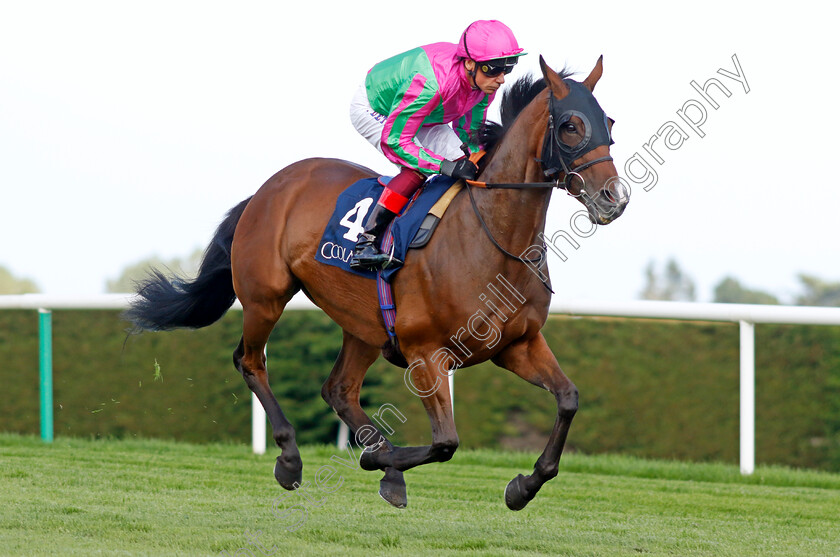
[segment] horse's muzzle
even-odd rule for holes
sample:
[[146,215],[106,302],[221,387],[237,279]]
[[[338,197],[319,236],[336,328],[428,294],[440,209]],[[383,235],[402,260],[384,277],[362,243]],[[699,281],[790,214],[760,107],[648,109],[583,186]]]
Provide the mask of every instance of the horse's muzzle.
[[585,196],[585,202],[591,223],[605,225],[610,223],[622,215],[629,201],[630,195],[629,191],[621,181],[619,177],[608,181],[593,197]]

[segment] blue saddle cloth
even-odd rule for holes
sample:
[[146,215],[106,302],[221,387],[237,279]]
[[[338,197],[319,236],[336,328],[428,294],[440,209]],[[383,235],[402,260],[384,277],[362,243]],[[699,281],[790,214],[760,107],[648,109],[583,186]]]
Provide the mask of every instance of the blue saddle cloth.
[[[357,181],[338,196],[336,207],[323,233],[315,258],[319,262],[338,267],[352,273],[372,279],[377,277],[376,271],[357,271],[350,268],[349,264],[353,251],[368,215],[384,188],[377,177]],[[447,176],[437,175],[427,181],[423,187],[414,195],[401,214],[395,218],[391,226],[393,241],[394,257],[404,262],[408,247],[428,212],[441,196],[454,184],[455,180]],[[382,272],[382,278],[389,283],[402,265],[389,267]]]

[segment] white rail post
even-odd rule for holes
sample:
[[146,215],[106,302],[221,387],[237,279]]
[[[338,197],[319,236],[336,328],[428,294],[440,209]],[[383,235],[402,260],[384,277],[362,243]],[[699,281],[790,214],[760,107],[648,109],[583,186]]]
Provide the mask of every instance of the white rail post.
[[[252,406],[252,449],[254,454],[261,455],[266,453],[266,414],[257,396],[252,392],[251,400]],[[265,352],[267,358],[267,346]]]
[[755,464],[755,359],[754,324],[750,322],[741,320],[740,325],[740,470],[743,475],[750,475],[754,472]]
[[450,371],[448,378],[448,385],[450,394],[451,402],[452,414],[454,418],[454,375],[456,370],[454,369]]
[[252,407],[252,443],[253,453],[259,455],[265,454],[266,450],[266,414],[259,400],[253,392],[251,397]]
[[342,449],[348,446],[349,442],[349,428],[344,422],[339,419],[339,430],[337,436],[337,448]]

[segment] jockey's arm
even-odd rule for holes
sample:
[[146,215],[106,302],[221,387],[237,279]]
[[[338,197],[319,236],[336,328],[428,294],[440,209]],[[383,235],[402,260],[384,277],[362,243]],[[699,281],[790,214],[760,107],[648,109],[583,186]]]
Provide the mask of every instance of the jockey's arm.
[[440,96],[436,83],[432,83],[418,72],[398,97],[392,110],[386,119],[382,135],[381,146],[384,154],[393,163],[415,169],[427,175],[440,173],[440,164],[445,158],[417,144],[415,138],[424,122],[440,104]]

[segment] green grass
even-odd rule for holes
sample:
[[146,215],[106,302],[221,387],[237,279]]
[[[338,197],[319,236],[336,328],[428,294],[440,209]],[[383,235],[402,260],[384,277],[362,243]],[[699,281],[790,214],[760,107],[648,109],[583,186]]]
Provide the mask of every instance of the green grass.
[[[459,450],[452,462],[421,467],[407,473],[409,507],[395,510],[376,495],[380,475],[330,461],[331,455],[346,456],[330,446],[303,448],[305,493],[285,493],[272,478],[275,451],[256,457],[243,445],[196,445],[157,441],[101,441],[61,438],[46,446],[38,438],[4,434],[0,436],[0,555],[175,555],[264,554],[246,540],[246,532],[258,531],[266,554],[285,555],[715,555],[757,555],[788,556],[840,555],[840,474],[759,467],[752,477],[742,477],[733,466],[640,460],[630,457],[566,455],[559,473],[522,512],[508,511],[503,503],[503,488],[514,475],[531,470],[536,454]],[[334,491],[327,493],[311,486],[321,468],[321,485]],[[326,479],[331,464],[337,475]]]

